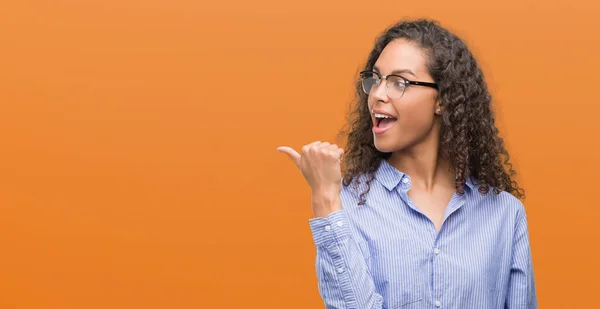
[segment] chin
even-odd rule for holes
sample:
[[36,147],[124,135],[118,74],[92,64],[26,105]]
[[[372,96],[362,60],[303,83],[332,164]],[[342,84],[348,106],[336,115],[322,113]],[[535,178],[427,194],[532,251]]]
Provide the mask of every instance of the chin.
[[404,132],[390,131],[392,132],[387,132],[382,135],[374,135],[374,145],[377,150],[383,153],[391,153],[400,151],[408,148],[415,144],[417,140],[414,136],[403,134]]
[[390,153],[398,151],[404,148],[405,146],[397,141],[394,142],[390,141],[384,141],[378,140],[376,139],[374,143],[375,148],[379,151],[385,153]]

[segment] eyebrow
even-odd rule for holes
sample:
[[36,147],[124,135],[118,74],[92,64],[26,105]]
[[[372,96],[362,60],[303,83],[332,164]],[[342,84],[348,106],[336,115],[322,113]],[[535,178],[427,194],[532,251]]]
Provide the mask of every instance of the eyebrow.
[[[396,69],[391,72],[392,75],[406,73],[413,75],[415,77],[417,77],[415,73],[408,69]],[[380,73],[380,71],[375,65],[373,68],[374,72],[375,71],[379,73]]]

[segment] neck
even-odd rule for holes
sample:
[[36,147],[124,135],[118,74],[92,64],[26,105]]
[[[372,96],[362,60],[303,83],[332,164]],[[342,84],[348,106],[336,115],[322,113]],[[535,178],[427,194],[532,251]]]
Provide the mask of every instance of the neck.
[[441,186],[445,187],[449,186],[453,188],[455,184],[455,170],[448,161],[441,158],[439,154],[439,130],[434,129],[428,134],[424,140],[419,143],[407,148],[393,153],[387,161],[393,166],[411,177],[412,187],[429,192],[433,191],[434,187]]

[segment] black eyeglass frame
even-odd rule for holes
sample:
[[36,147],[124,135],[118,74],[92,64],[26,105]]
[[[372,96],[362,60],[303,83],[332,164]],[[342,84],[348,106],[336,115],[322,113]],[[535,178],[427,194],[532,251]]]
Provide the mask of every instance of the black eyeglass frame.
[[386,80],[387,83],[387,78],[391,77],[392,76],[397,77],[403,80],[405,85],[405,89],[404,90],[406,89],[406,85],[415,85],[429,87],[436,89],[440,89],[436,83],[417,81],[410,80],[402,76],[395,74],[391,74],[384,76],[377,72],[373,71],[361,71],[359,74],[361,78],[361,83],[363,91],[367,94],[370,94],[365,91],[364,82],[365,78],[365,74],[370,73],[368,74],[373,74],[377,75],[380,81]]

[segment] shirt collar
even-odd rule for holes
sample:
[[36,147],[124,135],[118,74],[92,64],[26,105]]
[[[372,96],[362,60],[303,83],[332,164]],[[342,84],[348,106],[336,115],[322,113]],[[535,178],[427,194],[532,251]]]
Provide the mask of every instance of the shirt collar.
[[[375,173],[375,178],[385,187],[390,191],[396,188],[397,186],[403,178],[408,178],[409,176],[396,168],[390,164],[385,159],[381,159],[380,165]],[[472,181],[470,175],[466,179],[466,184],[469,189],[473,190],[476,188],[476,184]]]
[[468,189],[474,190],[476,189],[476,185],[472,180],[470,176],[467,176],[466,179],[466,185],[470,188]]
[[381,159],[381,163],[375,173],[375,178],[384,186],[390,191],[394,189],[404,177],[408,176],[394,167],[388,163],[386,159]]

